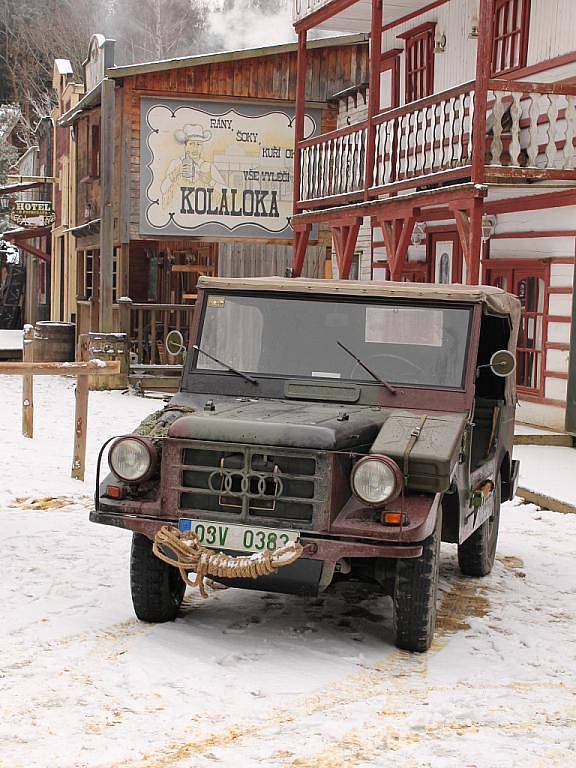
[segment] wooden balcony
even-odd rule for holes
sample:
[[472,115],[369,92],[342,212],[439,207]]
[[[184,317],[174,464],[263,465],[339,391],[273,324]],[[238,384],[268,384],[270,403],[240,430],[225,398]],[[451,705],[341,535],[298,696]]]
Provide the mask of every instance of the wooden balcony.
[[[479,138],[473,135],[475,116],[475,83],[471,82],[376,116],[372,119],[298,143],[302,157],[298,210],[328,207],[375,199],[385,194],[407,189],[421,189],[458,181],[491,182],[497,181],[517,183],[551,179],[576,182],[576,85],[546,84],[500,80],[489,80],[485,130]],[[474,178],[473,168],[483,168],[480,178]]]

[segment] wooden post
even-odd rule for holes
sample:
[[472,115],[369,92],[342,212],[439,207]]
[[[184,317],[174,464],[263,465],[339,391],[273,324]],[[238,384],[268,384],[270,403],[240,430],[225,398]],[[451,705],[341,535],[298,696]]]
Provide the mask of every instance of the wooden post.
[[300,31],[298,35],[297,68],[296,98],[295,111],[295,143],[294,166],[294,214],[298,213],[299,209],[298,205],[299,201],[301,181],[301,150],[298,145],[304,139],[305,121],[305,106],[307,71],[307,31]]
[[101,212],[100,257],[99,332],[109,333],[114,332],[112,291],[113,287],[114,229],[114,175],[115,153],[115,81],[105,78],[102,83],[101,134]]
[[71,477],[74,479],[84,480],[85,473],[87,428],[88,410],[89,386],[89,377],[85,375],[79,375],[77,379],[76,395],[74,449]]
[[131,323],[132,305],[133,303],[131,299],[127,297],[122,297],[118,300],[119,310],[119,328],[120,332],[127,334],[129,341],[131,337]]
[[382,27],[383,5],[382,0],[372,0],[372,15],[370,45],[369,52],[370,79],[369,87],[367,140],[365,160],[365,199],[369,200],[370,192],[374,178],[374,167],[377,160],[375,152],[377,128],[374,124],[374,118],[378,111],[380,99],[380,71],[382,52]]
[[[22,433],[24,437],[33,438],[33,415],[34,411],[33,398],[33,374],[23,376],[23,392],[22,425]],[[23,342],[23,362],[28,363],[33,362],[33,338],[34,334],[33,327],[29,325],[25,327]]]
[[472,182],[477,184],[484,183],[485,177],[485,162],[488,92],[488,82],[490,78],[492,62],[493,40],[493,25],[495,0],[480,0],[478,45],[477,52],[475,96],[473,126]]

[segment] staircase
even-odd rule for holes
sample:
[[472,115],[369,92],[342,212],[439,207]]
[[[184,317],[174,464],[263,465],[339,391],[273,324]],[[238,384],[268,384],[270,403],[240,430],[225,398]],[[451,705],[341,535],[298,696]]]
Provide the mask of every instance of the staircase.
[[22,327],[21,308],[21,301],[25,286],[25,268],[18,264],[8,263],[6,266],[7,271],[6,278],[0,289],[0,329],[14,330]]

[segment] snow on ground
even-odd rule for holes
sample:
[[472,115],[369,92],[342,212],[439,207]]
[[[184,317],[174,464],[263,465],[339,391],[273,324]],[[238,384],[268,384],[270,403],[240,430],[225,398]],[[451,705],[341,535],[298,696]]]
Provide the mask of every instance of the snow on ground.
[[576,449],[567,447],[548,446],[544,449],[539,446],[521,445],[514,448],[514,457],[520,460],[520,470],[519,485],[524,488],[567,503],[576,506]]
[[23,334],[22,330],[8,330],[0,329],[0,351],[9,351],[22,350],[23,344]]
[[[252,592],[222,591],[205,600],[188,592],[182,613],[175,623],[159,626],[142,625],[133,617],[128,588],[129,533],[88,523],[91,485],[68,480],[71,450],[72,384],[58,379],[38,381],[36,440],[20,438],[19,385],[0,378],[1,425],[0,512],[2,557],[0,653],[0,768],[202,768],[215,765],[238,768],[397,768],[486,768],[572,766],[576,761],[576,660],[574,552],[576,516],[542,512],[533,506],[505,505],[498,560],[492,576],[480,581],[459,577],[452,546],[443,548],[441,579],[442,594],[438,638],[429,654],[416,656],[397,651],[392,644],[390,601],[357,584],[343,584],[315,600]],[[109,435],[129,430],[159,404],[119,394],[91,393],[89,452],[91,473],[98,442]],[[13,498],[53,496],[68,498],[46,503],[47,509],[28,509]],[[48,396],[59,405],[47,407]]]

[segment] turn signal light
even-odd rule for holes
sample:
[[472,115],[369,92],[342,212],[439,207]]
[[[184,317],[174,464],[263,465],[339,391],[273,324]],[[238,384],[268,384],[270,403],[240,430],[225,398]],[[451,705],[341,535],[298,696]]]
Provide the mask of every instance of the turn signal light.
[[400,526],[402,524],[403,516],[401,512],[385,512],[382,516],[382,520],[383,524],[388,525]]
[[112,485],[108,485],[106,489],[106,495],[111,498],[119,500],[125,498],[125,489],[122,487]]

